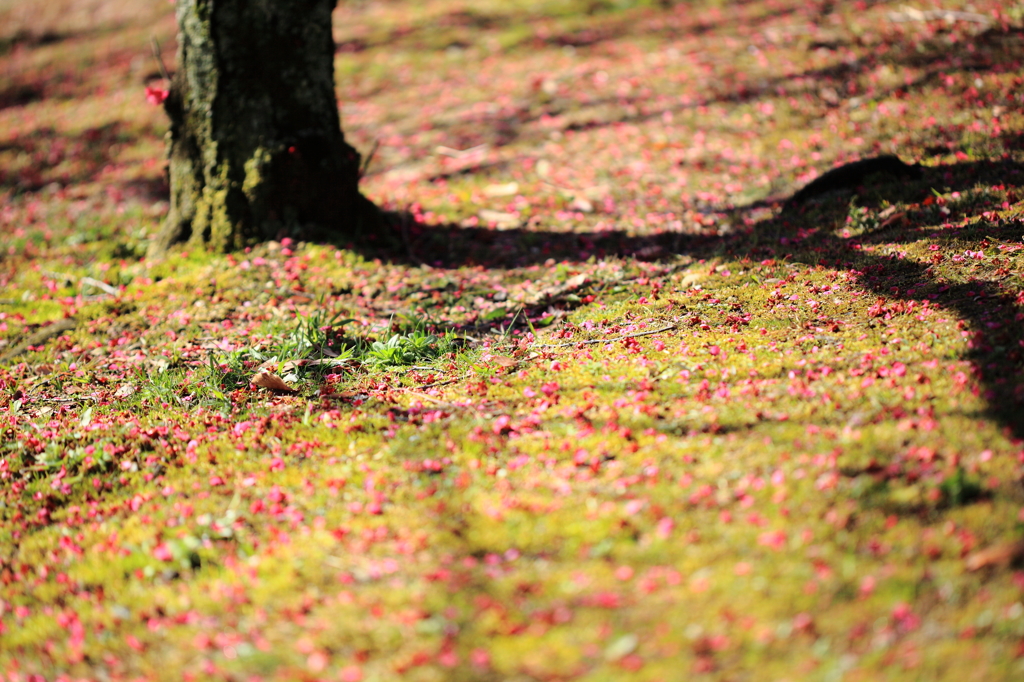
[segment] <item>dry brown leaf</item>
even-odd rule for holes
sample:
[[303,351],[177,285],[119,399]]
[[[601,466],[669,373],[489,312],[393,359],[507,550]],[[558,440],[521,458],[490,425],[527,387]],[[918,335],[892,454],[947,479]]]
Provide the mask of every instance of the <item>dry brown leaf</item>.
[[283,374],[288,374],[307,364],[308,361],[300,359],[298,360],[287,360],[282,362],[275,359],[271,359],[260,364],[257,368],[257,373],[268,372],[272,374],[276,372]]
[[132,384],[128,383],[121,386],[116,390],[114,394],[116,398],[124,399],[130,397],[136,393],[137,391],[136,387]]
[[583,286],[588,281],[588,275],[584,273],[580,273],[569,278],[565,282],[564,287],[568,290],[577,288]]
[[512,358],[505,356],[492,356],[491,361],[495,364],[502,367],[510,367],[516,364],[516,361]]
[[970,554],[965,560],[965,565],[968,571],[976,571],[988,567],[1006,567],[1024,558],[1024,539],[1013,542],[1002,543]]
[[277,375],[267,371],[259,371],[252,377],[251,384],[256,386],[273,390],[277,390],[291,392],[296,392],[297,390],[286,383]]

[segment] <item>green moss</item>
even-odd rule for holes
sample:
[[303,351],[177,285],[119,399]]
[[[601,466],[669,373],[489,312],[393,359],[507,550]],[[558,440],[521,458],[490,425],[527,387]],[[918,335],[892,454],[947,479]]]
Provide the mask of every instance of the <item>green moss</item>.
[[262,183],[266,181],[265,177],[265,173],[270,163],[272,156],[270,151],[262,147],[258,147],[244,165],[245,176],[242,185],[242,190],[250,201],[255,201],[258,197],[257,191],[260,187]]
[[227,163],[218,164],[218,171],[210,178],[210,182],[201,188],[201,195],[195,199],[195,210],[192,226],[193,231],[190,243],[197,248],[204,248],[207,243],[211,244],[211,249],[215,252],[227,249],[232,242],[234,225],[228,214],[228,198],[230,191],[229,167]]

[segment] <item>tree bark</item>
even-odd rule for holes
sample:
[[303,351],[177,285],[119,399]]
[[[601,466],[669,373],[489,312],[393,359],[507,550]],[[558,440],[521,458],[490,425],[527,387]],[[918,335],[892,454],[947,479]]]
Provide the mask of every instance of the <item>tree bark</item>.
[[170,211],[149,252],[157,256],[179,242],[221,252],[284,236],[314,239],[360,234],[376,214],[374,208],[358,191],[360,156],[343,138],[334,86],[334,47],[330,17],[337,0],[177,0],[178,44],[175,72],[164,107],[170,119],[169,156]]

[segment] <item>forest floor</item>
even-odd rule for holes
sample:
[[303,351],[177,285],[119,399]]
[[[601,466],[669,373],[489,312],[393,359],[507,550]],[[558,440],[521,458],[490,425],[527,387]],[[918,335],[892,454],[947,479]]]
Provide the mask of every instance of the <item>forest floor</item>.
[[[281,240],[222,257],[183,251],[154,263],[145,251],[167,209],[162,109],[147,102],[146,88],[165,88],[149,40],[174,55],[173,6],[161,0],[0,3],[0,675],[6,680],[794,680],[1016,680],[1024,674],[1024,4],[999,0],[931,4],[775,0],[639,3],[608,0],[343,2],[336,12],[337,79],[346,136],[368,159],[363,191],[396,216],[379,249]],[[831,166],[880,153],[922,164],[921,178],[867,177],[856,187],[784,209],[782,200]]]

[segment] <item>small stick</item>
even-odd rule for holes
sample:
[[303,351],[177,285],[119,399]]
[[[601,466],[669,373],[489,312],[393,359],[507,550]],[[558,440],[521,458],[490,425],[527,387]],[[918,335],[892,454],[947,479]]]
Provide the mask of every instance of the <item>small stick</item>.
[[112,296],[116,296],[120,293],[118,289],[99,280],[86,276],[78,276],[68,273],[64,273],[47,270],[40,270],[40,273],[52,279],[66,281],[77,281],[81,285],[88,285],[99,289]]
[[168,72],[163,61],[161,48],[158,40],[153,35],[150,38],[152,53],[158,64],[160,72],[169,85],[171,81],[171,77]]
[[359,177],[361,178],[365,177],[368,169],[380,145],[379,139],[375,139],[370,151],[364,159],[359,172]]
[[93,286],[113,296],[117,296],[120,293],[118,289],[99,280],[89,277],[81,277],[79,280],[80,284]]
[[73,318],[66,318],[49,325],[37,331],[26,338],[20,343],[0,356],[0,361],[5,363],[22,354],[27,351],[29,347],[42,345],[51,338],[65,332],[73,330],[77,324],[77,320]]
[[[460,376],[445,380],[437,381],[432,383],[420,385],[415,387],[410,387],[418,390],[437,387],[452,384],[469,377],[471,373],[467,373]],[[406,389],[410,392],[417,392],[412,390]],[[400,391],[402,387],[398,387]]]
[[627,339],[656,334],[672,330],[678,329],[678,326],[673,324],[657,329],[644,331],[608,339],[591,339],[565,343],[559,344],[539,344],[532,346],[535,348],[555,348],[570,347],[582,344],[597,344],[612,343]]

